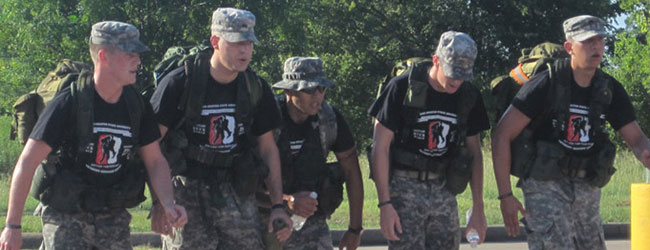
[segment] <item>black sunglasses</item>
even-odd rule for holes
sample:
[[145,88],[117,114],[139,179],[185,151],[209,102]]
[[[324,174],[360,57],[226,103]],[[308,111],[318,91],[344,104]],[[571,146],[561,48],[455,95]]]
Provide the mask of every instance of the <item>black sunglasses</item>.
[[308,88],[300,90],[300,91],[305,93],[308,94],[313,95],[317,89],[320,93],[324,93],[326,91],[327,87],[321,86],[315,86],[317,87]]

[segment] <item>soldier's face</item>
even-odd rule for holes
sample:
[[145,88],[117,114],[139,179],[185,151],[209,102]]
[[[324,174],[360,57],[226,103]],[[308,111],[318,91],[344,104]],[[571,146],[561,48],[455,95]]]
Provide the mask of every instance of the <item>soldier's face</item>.
[[595,36],[583,41],[569,41],[565,42],[565,48],[572,58],[572,66],[580,69],[584,69],[595,70],[600,64],[603,58],[605,43],[604,38],[599,35]]
[[111,69],[111,75],[116,78],[116,81],[124,85],[134,84],[136,81],[137,72],[140,64],[141,63],[140,56],[138,53],[125,52],[116,48],[111,50],[106,50],[106,57],[108,64]]
[[217,46],[215,49],[215,53],[219,52],[218,53],[219,59],[222,65],[227,69],[233,72],[241,72],[245,71],[249,64],[253,53],[254,46],[252,41],[244,41],[231,43],[223,39],[218,39]]
[[305,91],[291,91],[289,95],[288,94],[289,101],[298,111],[307,116],[316,115],[320,109],[322,103],[324,99],[324,96],[327,91],[328,90],[325,88],[316,89]]

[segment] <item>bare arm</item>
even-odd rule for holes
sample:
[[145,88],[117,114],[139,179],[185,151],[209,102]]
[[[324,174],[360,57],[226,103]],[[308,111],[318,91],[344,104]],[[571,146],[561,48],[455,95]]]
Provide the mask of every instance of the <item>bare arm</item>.
[[[17,162],[13,172],[10,188],[8,209],[5,224],[21,225],[21,220],[24,207],[31,184],[34,173],[41,161],[45,159],[52,149],[45,142],[40,140],[28,139],[24,148]],[[9,229],[5,227],[0,238],[0,249],[20,249],[22,242],[21,229]]]
[[467,149],[472,156],[472,176],[470,181],[470,185],[472,196],[473,205],[472,212],[472,216],[468,224],[466,231],[470,228],[476,229],[479,233],[481,242],[485,239],[485,234],[487,226],[484,210],[483,193],[483,165],[482,152],[480,146],[480,139],[478,134],[466,138]]
[[622,137],[630,147],[636,157],[640,161],[644,164],[646,168],[650,169],[650,142],[647,137],[640,128],[637,122],[635,121],[624,126],[618,131]]
[[[357,155],[355,147],[353,147],[348,150],[334,154],[336,157],[344,171],[346,188],[348,197],[350,218],[349,227],[357,229],[362,227],[362,214],[364,194],[362,178]],[[343,235],[338,248],[343,249],[344,246],[347,249],[356,249],[360,242],[360,235],[353,234],[348,231]]]
[[[510,143],[526,126],[531,120],[516,108],[511,105],[506,111],[493,132],[492,137],[492,152],[494,169],[499,195],[501,195],[512,192],[510,178],[511,158]],[[509,235],[514,236],[519,235],[519,224],[517,216],[518,211],[525,213],[522,204],[514,197],[512,196],[501,200],[501,209],[504,222]]]
[[[269,174],[265,181],[267,189],[269,190],[270,199],[272,204],[283,204],[282,182],[281,169],[279,155],[279,151],[273,137],[272,131],[269,131],[258,137],[258,145],[257,149],[260,156],[264,162],[269,168]],[[279,209],[273,209],[269,220],[268,231],[273,232],[272,222],[277,218],[284,220],[289,227],[278,231],[276,235],[280,241],[284,241],[289,238],[291,231],[290,229],[293,225],[286,212]]]
[[[394,132],[375,120],[373,139],[373,147],[371,157],[373,176],[373,178],[377,190],[378,202],[383,203],[390,200],[389,185],[389,155],[390,145],[394,137]],[[402,231],[400,219],[392,204],[387,204],[380,207],[380,223],[382,235],[389,240],[399,240],[395,231],[401,233]]]

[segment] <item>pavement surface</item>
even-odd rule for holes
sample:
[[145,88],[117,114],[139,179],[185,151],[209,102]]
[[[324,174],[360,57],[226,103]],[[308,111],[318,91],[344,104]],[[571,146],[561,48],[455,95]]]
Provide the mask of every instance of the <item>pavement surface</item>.
[[[477,249],[527,249],[525,232],[514,238],[507,235],[504,226],[489,226],[486,235],[486,243],[480,245]],[[629,224],[604,224],[603,227],[608,249],[612,250],[623,249],[630,249],[629,232],[630,227]],[[368,250],[387,249],[385,240],[378,229],[366,229],[362,236],[361,249]],[[133,245],[148,245],[154,247],[160,247],[160,236],[151,232],[145,232],[143,233],[132,233],[131,237]],[[23,233],[23,248],[32,249],[38,249],[42,240],[42,234],[38,233]],[[334,246],[337,246],[339,240],[345,231],[343,230],[332,230],[332,235]],[[461,249],[471,250],[472,248],[462,240]],[[464,231],[463,227],[459,233]]]

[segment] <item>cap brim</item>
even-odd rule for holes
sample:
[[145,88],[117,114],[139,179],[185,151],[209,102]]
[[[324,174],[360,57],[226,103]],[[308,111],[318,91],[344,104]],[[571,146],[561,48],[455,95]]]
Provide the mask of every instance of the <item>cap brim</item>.
[[441,61],[440,63],[442,67],[445,76],[455,79],[470,80],[473,78],[473,72],[471,67],[469,68],[455,67],[449,64],[445,63]]
[[308,89],[320,86],[330,88],[335,86],[334,82],[328,79],[324,78],[316,78],[318,79],[304,80],[283,80],[275,83],[272,87],[276,89],[285,89],[289,90],[300,91],[304,89]]
[[258,42],[258,40],[253,32],[247,32],[243,33],[239,32],[223,32],[219,33],[221,38],[222,38],[229,42],[234,43],[243,41],[247,41]]
[[603,31],[588,31],[581,33],[572,37],[573,39],[574,40],[580,42],[587,40],[597,35],[599,35],[605,37],[607,34]]
[[149,51],[149,48],[145,45],[139,41],[135,41],[125,45],[119,46],[117,47],[120,49],[126,52],[135,53],[141,53]]

